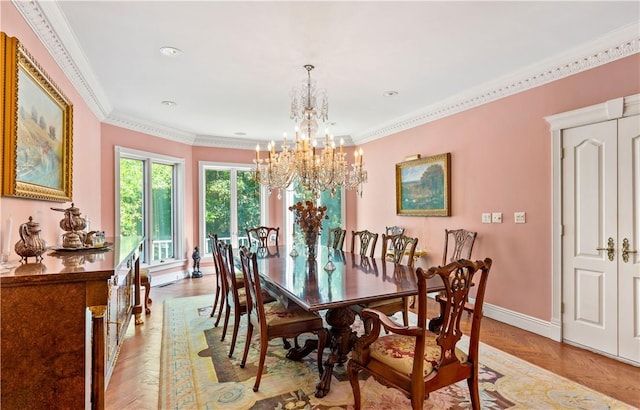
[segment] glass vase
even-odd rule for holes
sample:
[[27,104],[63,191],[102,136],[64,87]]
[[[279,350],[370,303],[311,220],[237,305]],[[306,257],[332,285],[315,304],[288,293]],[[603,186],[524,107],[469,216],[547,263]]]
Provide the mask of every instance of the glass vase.
[[316,261],[317,247],[318,233],[311,230],[305,233],[305,242],[307,247],[307,251],[308,260],[312,261]]

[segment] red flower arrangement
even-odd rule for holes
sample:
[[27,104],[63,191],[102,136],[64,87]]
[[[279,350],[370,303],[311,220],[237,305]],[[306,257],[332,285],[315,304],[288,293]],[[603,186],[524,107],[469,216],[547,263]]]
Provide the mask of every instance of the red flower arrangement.
[[322,227],[322,219],[328,219],[328,215],[325,215],[327,208],[326,206],[317,206],[311,201],[305,201],[304,203],[300,201],[288,208],[288,209],[294,212],[294,222],[299,225],[302,231],[306,233],[314,233],[317,235]]

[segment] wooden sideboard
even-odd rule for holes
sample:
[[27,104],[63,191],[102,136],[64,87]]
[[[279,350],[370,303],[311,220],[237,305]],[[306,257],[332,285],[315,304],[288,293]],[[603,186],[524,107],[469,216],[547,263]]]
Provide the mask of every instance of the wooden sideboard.
[[109,240],[114,243],[108,251],[46,252],[42,263],[21,263],[0,275],[0,407],[10,409],[103,409],[105,390],[114,367],[132,315],[136,317],[136,324],[142,323],[143,309],[140,292],[139,257],[143,237],[121,237]]

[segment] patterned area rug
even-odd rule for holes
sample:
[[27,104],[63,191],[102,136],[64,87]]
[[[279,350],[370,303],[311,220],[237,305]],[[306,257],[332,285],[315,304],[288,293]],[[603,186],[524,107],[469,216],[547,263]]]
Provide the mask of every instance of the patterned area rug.
[[[271,340],[259,392],[254,393],[252,389],[257,371],[258,351],[258,336],[253,336],[246,367],[242,370],[239,365],[244,347],[246,325],[243,317],[233,358],[228,358],[231,328],[224,342],[220,342],[222,326],[214,327],[214,319],[210,318],[212,296],[199,296],[165,300],[163,336],[162,342],[159,408],[165,409],[353,409],[352,391],[345,371],[346,366],[336,366],[329,395],[322,399],[315,398],[314,391],[319,378],[313,353],[301,362],[294,362],[285,358],[286,351],[280,339]],[[632,409],[628,405],[580,385],[482,343],[480,349],[480,392],[483,409]],[[409,400],[397,390],[384,387],[370,377],[360,382],[365,409],[411,409]],[[425,409],[461,409],[471,407],[465,381],[431,394],[425,405]]]

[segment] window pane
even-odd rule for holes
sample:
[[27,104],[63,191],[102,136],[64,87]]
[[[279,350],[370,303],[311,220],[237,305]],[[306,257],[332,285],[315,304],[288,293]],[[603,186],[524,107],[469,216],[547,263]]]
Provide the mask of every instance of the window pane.
[[[205,172],[205,226],[206,234],[217,234],[220,239],[226,242],[230,241],[231,236],[230,229],[230,201],[231,197],[230,188],[230,184],[231,172],[227,170],[219,170],[207,169]],[[206,253],[211,253],[209,241],[206,241]]]
[[144,165],[143,161],[123,158],[120,161],[120,232],[122,236],[143,236],[144,229],[143,222],[143,211],[144,207],[143,198],[143,173]]
[[246,229],[248,229],[260,226],[261,219],[260,210],[260,187],[256,182],[253,172],[249,171],[237,171],[237,213],[239,234],[238,235],[239,245],[249,246],[248,238],[246,236]]
[[152,163],[151,167],[152,179],[152,244],[153,248],[152,257],[152,261],[163,261],[174,257],[173,229],[173,166],[171,165]]
[[[144,161],[122,158],[121,157],[120,162],[120,234],[123,236],[144,236],[144,199],[143,195],[144,189]],[[141,262],[146,263],[144,251],[141,256]]]
[[322,192],[320,196],[320,204],[327,207],[326,215],[328,216],[328,219],[323,221],[323,229],[321,235],[321,244],[328,244],[328,229],[333,228],[340,227],[342,219],[342,189],[337,189],[333,199],[329,191]]

